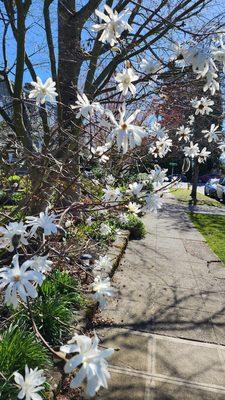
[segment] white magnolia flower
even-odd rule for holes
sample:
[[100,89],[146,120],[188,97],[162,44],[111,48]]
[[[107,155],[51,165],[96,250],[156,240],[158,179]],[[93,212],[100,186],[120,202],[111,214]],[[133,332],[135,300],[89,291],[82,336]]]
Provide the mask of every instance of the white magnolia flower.
[[201,163],[205,162],[210,155],[211,153],[209,150],[208,152],[205,146],[198,155],[198,162]]
[[95,150],[92,146],[91,151],[91,153],[96,156],[99,157],[99,161],[102,163],[106,163],[109,159],[109,158],[106,153],[111,148],[112,144],[111,142],[108,142],[104,144],[106,145],[101,146],[97,146]]
[[141,144],[142,138],[146,136],[146,132],[144,130],[141,126],[133,125],[132,123],[135,119],[140,110],[137,110],[131,115],[126,119],[125,118],[126,111],[124,106],[120,112],[120,119],[118,123],[115,118],[111,112],[110,118],[115,126],[111,132],[111,137],[112,141],[115,137],[117,139],[117,143],[118,149],[123,149],[124,155],[128,151],[129,147],[132,149],[136,146]]
[[177,42],[176,42],[172,44],[173,57],[172,55],[171,59],[173,60],[177,60],[175,61],[181,62],[183,63],[182,66],[184,66],[184,62],[185,59],[187,55],[188,50],[187,49],[185,46]]
[[106,189],[103,189],[104,194],[103,196],[103,200],[106,202],[117,202],[121,200],[122,196],[122,194],[118,187],[115,189],[109,186],[106,186]]
[[208,49],[206,49],[197,45],[196,45],[189,47],[186,53],[185,57],[185,61],[187,65],[192,65],[192,68],[193,72],[198,74],[202,77],[204,77],[207,73],[210,67],[210,66],[215,68],[216,70],[216,67],[208,51]]
[[106,236],[110,234],[111,234],[112,230],[110,226],[104,223],[103,222],[100,226],[100,233],[102,236]]
[[114,175],[108,175],[105,179],[105,180],[108,185],[113,185],[115,182],[115,177],[112,176]]
[[218,134],[216,134],[220,132],[217,132],[219,128],[219,125],[216,126],[215,124],[211,124],[211,126],[209,130],[201,130],[203,131],[201,132],[206,134],[203,136],[207,138],[209,143],[213,141],[217,142],[218,140]]
[[52,102],[54,102],[56,97],[58,96],[55,86],[56,84],[52,79],[51,77],[47,79],[45,83],[42,82],[41,78],[37,76],[37,82],[31,82],[31,84],[34,88],[34,89],[30,91],[29,98],[35,98],[36,100],[36,104],[44,104],[47,98]]
[[158,209],[160,209],[162,206],[162,202],[160,196],[157,194],[152,193],[148,193],[146,196],[146,202],[145,211],[149,211],[152,212],[157,213]]
[[141,206],[134,202],[128,202],[130,203],[126,206],[128,210],[128,211],[134,214],[137,214],[141,212]]
[[95,261],[93,272],[94,273],[99,273],[100,271],[104,273],[105,272],[109,272],[112,266],[112,262],[110,258],[106,255],[105,256],[101,256],[100,255],[99,260]]
[[154,170],[151,170],[150,175],[151,180],[156,183],[159,184],[163,184],[164,181],[168,181],[168,177],[166,175],[168,171],[168,169],[162,169],[159,165],[155,165],[154,168]]
[[167,134],[164,137],[156,141],[154,145],[151,146],[149,150],[152,155],[156,158],[158,157],[163,158],[170,150],[171,152],[172,142],[172,141]]
[[195,144],[194,145],[192,141],[191,141],[189,145],[190,146],[185,146],[184,149],[184,153],[186,157],[190,157],[193,158],[197,156],[198,156],[200,151],[197,143]]
[[223,154],[225,154],[225,141],[224,141],[220,143],[219,142],[218,148],[220,149]]
[[129,184],[129,186],[128,193],[133,195],[135,196],[139,196],[143,187],[143,183],[133,182],[135,183]]
[[[212,96],[213,95],[219,90],[219,83],[216,79],[218,78],[218,74],[213,71],[214,70],[209,70],[206,75],[206,82],[204,86],[203,87],[203,91],[206,92],[208,90],[210,90]],[[200,77],[201,79],[201,76]]]
[[91,216],[89,216],[86,220],[86,225],[91,226],[93,224],[93,220]]
[[182,126],[180,126],[177,130],[176,135],[180,136],[179,137],[178,141],[184,140],[185,142],[189,141],[190,137],[190,135],[191,129],[188,127],[185,128],[183,124]]
[[195,121],[195,116],[194,115],[190,115],[188,118],[188,123],[191,127],[194,123]]
[[110,377],[108,370],[108,364],[106,359],[113,354],[114,350],[110,348],[108,349],[101,350],[98,348],[99,340],[96,334],[93,339],[89,338],[88,336],[76,334],[71,341],[68,342],[68,344],[60,347],[61,351],[67,354],[74,353],[79,353],[68,360],[65,365],[64,369],[65,373],[69,374],[75,370],[78,366],[82,365],[80,369],[70,383],[70,387],[74,389],[81,386],[82,382],[87,378],[87,386],[86,393],[88,397],[94,397],[97,391],[102,387],[107,388],[107,381]]
[[99,307],[102,309],[104,309],[108,304],[107,298],[109,297],[113,297],[114,296],[116,291],[115,288],[111,287],[110,278],[107,278],[103,279],[99,276],[96,276],[92,285],[92,289],[95,294],[93,295],[94,301],[95,299],[98,303],[99,301]]
[[214,101],[207,98],[207,97],[203,97],[199,100],[196,98],[191,100],[191,105],[196,109],[195,113],[196,115],[200,114],[202,115],[206,114],[209,115],[209,113],[213,112],[213,110],[210,106],[214,105]]
[[19,258],[18,254],[14,255],[12,260],[13,268],[8,267],[4,267],[0,269],[0,290],[6,288],[5,297],[4,301],[8,305],[13,305],[13,308],[16,308],[18,304],[18,295],[25,303],[28,297],[36,298],[38,294],[35,288],[32,284],[31,281],[41,285],[43,281],[43,277],[42,273],[30,269],[30,261],[26,261],[19,267]]
[[156,139],[161,139],[167,136],[167,131],[163,126],[162,128],[161,124],[156,121],[152,124],[150,132],[151,137],[152,136],[158,138]]
[[86,95],[83,93],[84,94],[79,94],[78,92],[77,97],[76,105],[72,105],[71,108],[73,109],[77,109],[79,110],[77,114],[76,113],[76,118],[80,118],[81,116],[87,119],[89,119],[94,113],[95,112],[100,112],[100,113],[104,112],[104,110],[102,106],[101,106],[99,102],[90,102]]
[[46,208],[45,212],[40,212],[39,217],[35,217],[31,216],[26,217],[27,225],[29,227],[31,227],[31,235],[35,235],[38,228],[42,228],[46,236],[57,233],[57,225],[53,222],[57,217],[55,213],[48,214],[48,208]]
[[223,66],[223,71],[225,74],[225,48],[223,44],[222,47],[218,48],[215,48],[212,52],[213,58],[217,61],[222,62]]
[[33,256],[31,260],[27,261],[27,266],[28,264],[30,268],[41,273],[47,273],[51,271],[53,262],[49,260],[48,259],[48,255],[44,256]]
[[42,397],[36,392],[38,392],[44,389],[43,383],[45,383],[46,379],[43,375],[43,370],[38,370],[38,368],[32,369],[31,367],[29,371],[29,369],[27,365],[25,367],[25,377],[23,377],[20,373],[16,372],[13,373],[16,384],[20,387],[20,391],[18,394],[18,399],[22,399],[25,398],[25,400],[42,400]]
[[119,220],[122,225],[126,225],[129,221],[129,220],[128,216],[124,213],[120,213],[118,219],[119,217]]
[[13,251],[15,247],[19,247],[23,244],[24,245],[28,245],[28,241],[27,240],[28,234],[26,230],[27,228],[21,220],[18,224],[18,222],[9,222],[9,224],[4,227],[0,227],[0,248],[5,248],[9,250],[9,251]]
[[103,31],[99,39],[99,41],[103,42],[104,43],[108,42],[111,46],[114,46],[117,42],[121,35],[124,30],[132,31],[132,30],[131,26],[122,18],[127,14],[127,10],[125,10],[119,15],[116,10],[114,11],[107,5],[105,5],[104,8],[108,15],[104,14],[105,13],[98,11],[100,10],[95,10],[95,14],[101,19],[105,22],[100,24],[96,24],[92,26],[92,30],[95,31],[100,32],[98,31]]
[[115,79],[118,83],[119,81],[118,90],[121,91],[125,96],[128,92],[129,89],[132,94],[134,97],[136,93],[136,89],[133,83],[131,82],[137,81],[139,77],[136,75],[135,74],[132,68],[127,68],[122,70],[124,72],[116,74]]
[[159,70],[161,66],[161,64],[157,61],[153,61],[145,59],[143,59],[140,65],[140,67],[145,74],[149,75],[153,75],[152,78],[155,79],[157,78],[157,73]]

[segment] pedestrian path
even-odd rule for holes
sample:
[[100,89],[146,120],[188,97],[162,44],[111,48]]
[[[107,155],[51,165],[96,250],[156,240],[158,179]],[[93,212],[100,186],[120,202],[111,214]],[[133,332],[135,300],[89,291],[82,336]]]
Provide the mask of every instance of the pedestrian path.
[[214,254],[208,247],[203,238],[190,221],[186,213],[182,211],[171,212],[169,202],[164,210],[156,216],[146,216],[145,221],[148,231],[144,240],[130,242],[120,265],[114,276],[114,284],[118,289],[118,297],[111,302],[109,310],[102,312],[106,322],[97,331],[104,345],[118,348],[110,362],[111,379],[109,390],[100,392],[98,400],[173,400],[198,400],[225,399],[225,268]]

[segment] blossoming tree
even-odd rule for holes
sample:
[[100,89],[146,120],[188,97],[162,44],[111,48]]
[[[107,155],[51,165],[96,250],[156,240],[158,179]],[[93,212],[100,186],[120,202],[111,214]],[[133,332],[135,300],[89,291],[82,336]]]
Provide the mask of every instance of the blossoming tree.
[[[173,142],[166,128],[162,126],[153,113],[142,118],[145,108],[145,101],[157,95],[160,84],[160,74],[166,69],[171,58],[191,68],[197,79],[206,79],[201,97],[190,100],[194,113],[177,132],[184,156],[202,164],[211,154],[207,147],[201,147],[192,135],[190,125],[199,117],[212,113],[213,101],[210,96],[216,94],[219,88],[217,64],[225,65],[225,45],[220,20],[217,25],[199,25],[200,34],[185,28],[185,21],[192,27],[204,7],[205,0],[175,0],[171,9],[169,0],[158,1],[153,8],[145,1],[112,1],[90,0],[81,6],[73,0],[62,1],[44,0],[41,13],[48,53],[49,78],[45,79],[40,78],[26,46],[29,39],[29,30],[33,26],[30,20],[35,0],[4,0],[1,12],[1,23],[3,27],[3,66],[1,75],[8,88],[12,105],[0,108],[1,115],[12,129],[15,137],[7,137],[6,141],[14,144],[18,163],[23,164],[29,185],[28,190],[30,197],[10,214],[3,214],[4,220],[0,229],[0,245],[3,250],[4,263],[0,271],[0,287],[6,307],[22,310],[28,316],[34,333],[52,355],[65,361],[64,373],[74,375],[69,385],[73,389],[79,387],[86,380],[86,395],[93,398],[101,387],[107,388],[109,377],[107,358],[113,354],[114,349],[101,349],[97,335],[81,335],[76,333],[59,351],[52,347],[41,333],[33,313],[35,299],[41,300],[46,280],[52,280],[52,269],[57,267],[55,258],[63,258],[63,269],[76,263],[89,279],[85,283],[87,290],[102,310],[116,292],[111,283],[108,271],[111,267],[111,261],[105,253],[91,264],[89,254],[83,255],[84,264],[68,252],[75,244],[66,247],[67,235],[80,221],[85,223],[85,230],[94,232],[96,238],[105,240],[118,232],[109,215],[114,210],[114,219],[121,228],[126,227],[145,212],[156,212],[162,206],[161,195],[167,182],[166,170],[160,167],[160,161],[172,150]],[[25,372],[14,370],[8,379],[14,378],[18,398],[41,400],[46,380],[42,369],[25,364]],[[143,144],[153,166],[142,166],[146,176],[136,175],[136,179],[128,180],[126,174],[129,157],[134,154],[138,163],[143,160],[136,151]],[[16,43],[16,63],[9,68],[7,57],[7,38],[9,27]],[[218,148],[225,153],[224,139],[217,135],[217,126],[205,127],[204,134],[208,141],[218,142]],[[56,41],[50,10],[57,2],[58,36]],[[31,75],[30,84],[24,88],[24,76],[26,68]],[[12,164],[5,159],[3,146],[2,166]],[[96,164],[100,170],[99,178],[93,171]],[[15,73],[13,84],[10,79],[10,72]],[[177,36],[182,36],[182,43],[176,43]],[[123,165],[116,174],[117,164]],[[35,317],[44,317],[39,311]]]

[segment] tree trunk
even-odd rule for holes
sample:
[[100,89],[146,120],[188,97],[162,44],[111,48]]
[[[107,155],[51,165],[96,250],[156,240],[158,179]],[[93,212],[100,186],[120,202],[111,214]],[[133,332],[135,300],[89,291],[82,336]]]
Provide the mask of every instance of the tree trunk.
[[199,164],[197,159],[195,159],[193,168],[192,177],[192,190],[191,192],[192,204],[195,205],[197,204],[197,190],[199,174]]

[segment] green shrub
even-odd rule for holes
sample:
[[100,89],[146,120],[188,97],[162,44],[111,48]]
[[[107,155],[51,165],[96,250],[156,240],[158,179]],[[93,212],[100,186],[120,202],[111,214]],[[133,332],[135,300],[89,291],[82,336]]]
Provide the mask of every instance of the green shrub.
[[17,183],[19,184],[21,180],[21,177],[17,175],[12,175],[8,177],[8,180],[7,178],[8,183],[12,184]]
[[14,203],[18,203],[22,201],[23,199],[24,201],[25,196],[26,196],[24,192],[16,192],[12,194],[11,198]]
[[130,232],[130,239],[140,239],[146,236],[146,229],[144,224],[142,220],[138,217],[136,215],[130,214],[132,215],[128,215],[128,221],[126,224],[122,224],[119,222],[118,224],[120,228],[129,230]]

